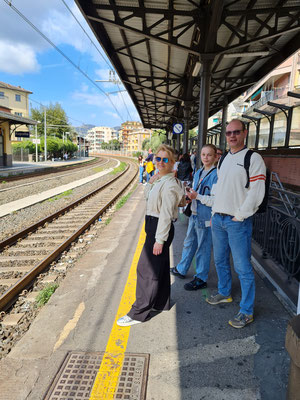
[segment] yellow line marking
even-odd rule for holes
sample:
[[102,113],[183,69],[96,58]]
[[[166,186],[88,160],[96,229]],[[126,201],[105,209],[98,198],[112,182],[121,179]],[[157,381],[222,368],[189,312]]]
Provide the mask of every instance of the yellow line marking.
[[85,306],[83,302],[81,303],[80,303],[75,312],[73,317],[65,326],[59,338],[54,347],[53,351],[56,351],[62,344],[68,336],[71,331],[75,328],[85,308]]
[[89,400],[110,400],[114,399],[115,392],[117,387],[129,336],[130,331],[130,327],[119,327],[116,323],[116,321],[130,310],[131,306],[135,300],[136,278],[136,269],[138,262],[145,240],[146,234],[143,225],[130,269],[127,281],[125,287],[113,325],[106,348],[103,359],[96,377],[94,383]]

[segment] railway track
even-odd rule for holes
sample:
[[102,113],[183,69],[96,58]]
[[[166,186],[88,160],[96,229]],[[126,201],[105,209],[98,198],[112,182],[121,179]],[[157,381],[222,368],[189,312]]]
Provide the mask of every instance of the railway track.
[[[38,171],[34,173],[8,177],[3,178],[6,183],[15,182],[17,183],[19,180],[23,180],[21,184],[11,185],[8,187],[0,187],[0,193],[21,188],[30,185],[66,177],[70,175],[74,175],[74,173],[97,168],[105,166],[109,161],[109,159],[102,158],[98,158],[93,160],[86,165],[82,164],[72,166],[64,167],[58,167],[54,169],[48,170],[41,172]],[[58,175],[59,171],[60,172],[66,171],[67,168],[67,172]],[[49,177],[44,177],[49,175]],[[37,178],[41,177],[41,179]]]
[[54,261],[92,224],[110,207],[132,182],[135,178],[137,173],[137,167],[135,163],[129,162],[126,169],[119,175],[92,192],[78,200],[68,206],[30,226],[5,240],[0,243],[0,251],[2,251],[0,258],[0,310],[6,310],[13,304],[20,293],[31,286],[38,275],[43,271]]

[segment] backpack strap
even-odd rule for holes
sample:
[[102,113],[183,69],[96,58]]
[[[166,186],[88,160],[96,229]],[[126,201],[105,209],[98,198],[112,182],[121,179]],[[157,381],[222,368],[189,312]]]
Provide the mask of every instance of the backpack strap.
[[252,150],[248,150],[245,155],[244,160],[244,167],[246,171],[247,177],[247,182],[245,186],[245,188],[249,188],[250,182],[249,170],[250,166],[250,161],[251,157],[254,152]]
[[[199,179],[196,190],[194,191],[198,192],[199,189],[202,182],[201,181],[201,175],[204,169],[203,168],[200,174]],[[203,179],[204,180],[217,168],[215,167],[211,169],[210,170],[207,174]]]
[[223,153],[218,163],[217,167],[219,170],[221,166],[224,159],[228,153],[227,151]]

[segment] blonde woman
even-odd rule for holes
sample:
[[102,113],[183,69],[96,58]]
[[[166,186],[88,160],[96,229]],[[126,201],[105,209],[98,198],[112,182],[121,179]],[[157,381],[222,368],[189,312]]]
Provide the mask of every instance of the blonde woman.
[[175,161],[175,152],[169,145],[161,145],[158,149],[155,156],[156,166],[159,172],[150,178],[149,182],[145,188],[145,193],[147,202],[145,222],[146,240],[138,263],[137,270],[136,300],[128,314],[120,318],[116,323],[120,326],[128,326],[140,323],[149,319],[151,310],[162,311],[170,309],[170,269],[169,248],[174,236],[174,230],[173,221],[177,218],[178,210],[178,205],[184,194],[183,185],[174,177],[173,168]]

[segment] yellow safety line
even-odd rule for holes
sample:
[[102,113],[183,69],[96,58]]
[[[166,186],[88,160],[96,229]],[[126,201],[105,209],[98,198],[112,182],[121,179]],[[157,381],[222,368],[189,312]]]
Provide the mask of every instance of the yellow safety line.
[[126,314],[130,309],[132,304],[135,300],[136,278],[136,268],[145,240],[145,234],[144,225],[143,225],[137,246],[130,269],[129,274],[116,316],[99,370],[95,379],[90,398],[90,400],[104,400],[113,399],[114,397],[120,374],[126,349],[130,331],[130,327],[119,327],[116,323],[117,319]]

